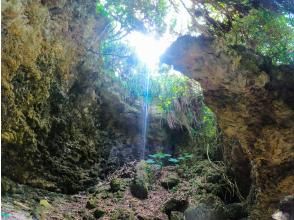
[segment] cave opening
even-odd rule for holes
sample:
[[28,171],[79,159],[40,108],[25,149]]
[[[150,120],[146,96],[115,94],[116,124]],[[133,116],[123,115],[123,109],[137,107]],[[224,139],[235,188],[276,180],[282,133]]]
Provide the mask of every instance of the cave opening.
[[2,0],[1,5],[1,105],[1,193],[1,218],[6,219],[114,219],[204,220],[213,219],[225,220],[246,219],[293,219],[293,142],[294,34],[293,19],[294,9],[292,1],[256,0],[252,1],[210,0],[38,0]]
[[[142,143],[138,144],[138,151],[141,159],[147,159],[145,151],[152,152],[163,151],[167,149],[168,153],[176,153],[171,150],[177,146],[167,146],[170,144],[168,140],[163,143],[157,143],[158,147],[151,140],[151,146],[148,146],[148,133],[149,127],[148,116],[150,112],[161,115],[161,120],[165,121],[170,128],[185,128],[191,137],[202,129],[200,123],[204,124],[203,120],[214,120],[215,117],[205,116],[207,111],[210,116],[213,112],[204,105],[202,91],[200,84],[184,75],[180,72],[174,70],[172,65],[167,65],[161,62],[161,58],[167,49],[178,36],[188,34],[197,36],[200,33],[192,33],[189,27],[191,24],[191,16],[185,7],[192,7],[191,2],[184,1],[175,8],[169,6],[171,10],[163,12],[166,13],[160,18],[165,27],[160,30],[156,30],[158,24],[154,24],[147,19],[140,23],[141,27],[126,33],[122,31],[124,23],[118,19],[113,21],[115,28],[117,28],[119,33],[119,40],[106,39],[101,49],[106,65],[106,69],[109,68],[109,72],[114,72],[113,76],[125,90],[122,96],[129,100],[130,104],[141,102],[142,108],[142,116],[140,129],[142,133]],[[112,2],[104,1],[98,4],[100,13],[107,13],[103,10]],[[119,55],[116,61],[118,65],[114,66],[113,63],[115,55]],[[168,5],[162,5],[161,10],[165,11]],[[111,16],[116,16],[117,11],[113,9]],[[120,53],[127,55],[124,57],[119,56]],[[136,11],[138,17],[140,17],[140,12]],[[199,105],[199,110],[196,106],[196,101]],[[209,122],[213,124],[216,126],[216,122]],[[213,131],[217,128],[211,128]],[[193,104],[195,109],[192,109]]]
[[[154,31],[148,22],[140,24],[145,27],[127,33],[118,41],[120,45],[105,45],[104,52],[107,55],[109,51],[116,52],[126,50],[127,59],[120,59],[119,65],[113,71],[121,86],[125,87],[125,98],[130,105],[140,103],[142,107],[141,113],[141,117],[138,122],[141,133],[141,141],[137,141],[135,145],[137,149],[139,159],[145,160],[147,164],[160,168],[167,166],[177,166],[187,160],[206,160],[212,169],[219,169],[223,175],[219,180],[225,182],[224,185],[231,185],[226,189],[220,189],[217,195],[226,203],[241,202],[248,193],[248,189],[245,189],[246,193],[240,192],[231,171],[226,168],[229,164],[224,163],[224,157],[222,137],[215,115],[209,107],[205,105],[202,89],[200,83],[175,70],[172,65],[166,65],[161,60],[168,47],[180,36],[184,36],[188,34],[191,36],[199,36],[201,32],[193,31],[188,27],[192,24],[191,17],[187,8],[192,6],[189,1],[184,1],[178,5],[177,10],[170,10],[163,19],[167,27],[159,32]],[[209,175],[210,170],[200,174],[204,176]],[[106,56],[104,61],[108,62],[108,57]],[[174,20],[175,16],[177,23],[173,24]],[[199,18],[201,24],[204,22]],[[158,129],[164,131],[159,133]]]

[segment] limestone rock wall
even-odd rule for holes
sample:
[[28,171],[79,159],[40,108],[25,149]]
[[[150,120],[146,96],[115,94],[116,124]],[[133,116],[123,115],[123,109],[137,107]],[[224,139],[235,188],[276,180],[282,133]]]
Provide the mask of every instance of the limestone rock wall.
[[[128,104],[122,97],[125,91],[112,79],[103,72],[102,62],[100,56],[88,51],[97,51],[101,42],[105,37],[107,22],[104,17],[98,15],[95,10],[96,1],[90,0],[75,0],[71,1],[61,0],[6,0],[1,2],[2,16],[2,109],[2,137],[2,175],[10,178],[17,182],[28,184],[32,186],[68,193],[73,193],[86,188],[97,183],[98,179],[103,177],[117,167],[125,163],[139,158],[143,142],[142,133],[142,103]],[[156,118],[150,128],[154,133],[147,139],[156,145],[166,144],[167,134],[161,124],[161,119]]]
[[270,214],[284,196],[294,193],[293,183],[294,179],[293,171],[294,163],[294,113],[293,109],[294,103],[294,66],[273,66],[269,60],[254,53],[254,52],[238,46],[229,49],[219,48],[217,43],[213,40],[202,36],[198,37],[183,36],[173,43],[162,58],[163,62],[172,65],[178,70],[201,83],[204,90],[205,102],[216,114],[220,127],[231,144],[225,147],[226,155],[234,169],[240,185],[252,182],[251,189],[247,200],[252,200],[255,205],[251,213],[252,219],[268,219]]
[[82,64],[87,55],[86,48],[100,42],[97,37],[107,23],[96,15],[94,1],[66,1],[62,0],[52,1],[33,1],[29,0],[21,1],[2,1],[2,138],[2,174],[7,176],[19,182],[26,183],[39,187],[67,192],[72,192],[82,188],[95,180],[99,174],[101,155],[113,142],[108,131],[102,131],[99,120],[103,111],[97,104],[101,102],[101,98],[96,92],[95,83],[100,80],[97,71]]

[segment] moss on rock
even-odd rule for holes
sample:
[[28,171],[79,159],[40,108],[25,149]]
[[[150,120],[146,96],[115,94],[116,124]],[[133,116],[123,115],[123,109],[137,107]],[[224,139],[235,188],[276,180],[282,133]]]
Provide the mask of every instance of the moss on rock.
[[172,172],[166,172],[163,177],[162,177],[160,182],[163,187],[167,189],[171,189],[179,184],[180,180],[178,175],[176,174],[178,173]]
[[134,178],[130,186],[130,190],[133,196],[134,196],[141,199],[146,199],[148,196],[148,188],[150,184],[150,180],[148,174],[147,175],[147,170],[148,164],[144,161],[140,161],[136,166],[136,173]]
[[2,13],[2,92],[2,160],[5,165],[2,170],[2,174],[18,182],[29,184],[33,186],[68,193],[73,193],[95,184],[98,176],[104,177],[109,170],[107,162],[111,149],[119,143],[126,143],[127,137],[122,135],[110,125],[102,123],[109,110],[102,106],[102,93],[110,96],[111,92],[101,92],[102,84],[107,87],[106,79],[101,76],[101,64],[99,59],[86,51],[89,42],[93,42],[93,37],[103,30],[106,23],[105,19],[95,16],[95,1],[85,0],[82,4],[78,1],[25,1],[3,1],[1,9]]
[[98,219],[102,217],[105,213],[105,211],[101,209],[98,208],[94,210],[93,214],[96,219]]
[[123,220],[127,219],[130,220],[134,220],[136,219],[135,216],[134,212],[130,210],[122,209],[119,209],[115,210],[112,214],[111,212],[110,219],[113,220]]
[[110,183],[110,188],[112,192],[117,192],[125,189],[126,185],[126,181],[124,179],[120,178],[113,178]]

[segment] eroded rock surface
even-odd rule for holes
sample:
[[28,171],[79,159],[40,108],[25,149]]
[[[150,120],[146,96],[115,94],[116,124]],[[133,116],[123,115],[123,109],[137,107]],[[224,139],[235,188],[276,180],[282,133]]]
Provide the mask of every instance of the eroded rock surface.
[[231,161],[240,185],[246,188],[246,182],[251,178],[252,184],[250,196],[256,196],[256,208],[251,214],[253,219],[267,219],[281,197],[294,193],[293,183],[294,179],[293,171],[294,163],[294,113],[293,109],[294,103],[294,66],[273,66],[269,60],[256,54],[251,51],[239,46],[228,49],[220,48],[214,40],[202,36],[198,37],[182,36],[173,43],[162,58],[163,62],[172,65],[177,70],[200,82],[203,89],[206,104],[213,110],[217,117],[220,126],[226,137],[232,144],[225,149],[227,158]]
[[[2,175],[7,176],[17,182],[28,184],[35,187],[68,193],[72,193],[83,190],[92,185],[119,166],[139,158],[143,143],[142,132],[142,103],[138,102],[131,105],[121,97],[125,92],[115,81],[103,72],[101,56],[92,52],[98,51],[104,35],[107,24],[106,18],[97,14],[95,10],[96,1],[87,0],[83,1],[78,0],[70,1],[59,0],[53,1],[25,1],[1,1],[2,19],[2,76],[1,80],[2,88],[2,121]],[[150,128],[153,132],[147,139],[155,145],[160,145],[164,140],[167,145],[167,132],[161,126],[159,118],[155,118]]]

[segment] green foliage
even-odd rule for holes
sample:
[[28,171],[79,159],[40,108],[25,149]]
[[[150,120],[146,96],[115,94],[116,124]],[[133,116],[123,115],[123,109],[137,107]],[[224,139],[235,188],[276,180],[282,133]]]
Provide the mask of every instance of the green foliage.
[[203,98],[201,89],[198,83],[179,73],[165,68],[164,66],[161,74],[151,79],[150,88],[152,92],[152,103],[162,115],[166,120],[170,128],[185,128],[192,136],[193,130],[198,122],[199,118],[199,112],[203,105]]
[[199,158],[203,159],[207,157],[207,149],[210,145],[210,150],[212,154],[211,156],[215,159],[216,159],[220,156],[216,154],[218,154],[220,146],[219,144],[220,138],[219,140],[220,135],[218,131],[217,122],[216,118],[214,114],[207,106],[203,106],[199,115],[198,123],[196,125],[192,130],[192,137],[194,145],[192,145],[190,150],[188,151],[195,152],[196,150],[196,154],[197,156],[198,154]]
[[169,158],[168,161],[174,164],[178,164],[180,160],[179,160],[175,158]]
[[164,152],[160,152],[153,154],[147,156],[150,157],[150,159],[147,159],[146,162],[147,163],[154,166],[155,167],[159,169],[161,169],[163,167],[166,160],[172,156],[170,154],[162,153]]
[[[180,97],[187,96],[189,88],[188,83],[188,78],[183,75],[166,72],[154,77],[151,82],[151,89],[155,92],[154,96],[158,98],[156,103],[158,107],[161,111],[166,113],[170,111],[173,107],[173,101]],[[165,71],[170,71],[168,70],[162,70]]]
[[[147,160],[145,161],[146,165],[145,167],[145,171],[148,177],[149,186],[149,190],[151,188],[153,183],[155,183],[157,179],[156,178],[156,170],[157,172],[160,167],[158,166],[160,165],[156,165],[154,160],[150,159]],[[149,163],[148,161],[149,160]]]
[[138,61],[135,54],[128,45],[120,41],[105,41],[101,44],[100,49],[100,53],[102,54],[103,64],[103,69],[106,74],[114,77],[115,75],[120,78],[127,79],[128,76],[132,76],[133,75],[133,71],[138,69],[139,68],[138,63]]
[[108,15],[108,14],[103,5],[104,4],[102,4],[98,2],[96,4],[96,13],[101,15],[105,17],[109,16]]
[[215,137],[217,134],[217,124],[215,116],[211,110],[206,106],[205,106],[200,110],[202,110],[201,115],[200,125],[199,125],[203,136],[205,136],[210,139]]
[[104,1],[98,1],[96,5],[96,10],[97,14],[107,17],[112,24],[115,30],[118,25],[119,27],[117,32],[113,35],[117,35],[118,32],[129,32],[134,30],[143,32],[150,31],[160,32],[160,33],[164,32],[166,25],[164,21],[165,16],[167,13],[168,5],[166,0],[157,0],[153,1],[147,0],[108,0]]
[[158,160],[164,159],[172,156],[170,154],[166,154],[161,152],[158,152],[158,153],[150,155],[148,156],[155,159],[160,159]]
[[159,169],[160,169],[165,165],[171,164],[173,165],[177,165],[182,164],[189,160],[193,157],[193,154],[187,153],[180,154],[179,157],[172,157],[170,156],[172,155],[161,152],[159,152],[154,154],[148,155],[149,159],[146,160],[146,163],[154,166]]
[[116,54],[123,53],[120,55],[126,57],[122,59],[117,59],[117,57],[109,56],[104,56],[104,70],[107,74],[112,76],[125,90],[124,96],[128,100],[132,100],[147,101],[150,105],[155,106],[157,110],[167,121],[170,128],[185,128],[193,139],[197,140],[199,144],[205,144],[214,139],[217,133],[215,116],[208,108],[204,106],[202,92],[199,84],[176,72],[171,71],[168,67],[164,66],[157,70],[161,73],[150,77],[149,92],[147,97],[146,90],[146,83],[148,70],[145,65],[141,64],[130,49],[122,43],[118,42],[112,42],[103,46],[103,53],[108,54]]
[[188,161],[192,159],[190,158],[193,158],[193,154],[187,153],[182,153],[184,154],[180,154],[179,157],[175,158],[169,158],[168,161],[175,165],[179,165],[183,164]]
[[264,10],[251,10],[249,14],[242,18],[236,19],[233,24],[232,29],[226,36],[228,43],[233,44],[241,44],[251,48],[264,55],[271,57],[274,63],[278,64],[282,63],[286,64],[294,62],[294,27],[290,20],[287,16]]
[[147,156],[153,158],[151,159],[146,160],[146,163],[151,164],[157,168],[161,169],[163,167],[166,160],[172,156],[170,154],[166,154],[162,152],[159,152],[155,154],[151,154]]
[[[190,29],[191,32],[198,29],[207,34],[219,38],[225,37],[225,45],[234,45],[238,44],[250,48],[263,55],[271,57],[275,64],[287,64],[294,63],[294,29],[293,8],[293,4],[289,3],[292,1],[266,1],[258,2],[257,4],[252,1],[244,0],[237,1],[227,0],[220,1],[214,0],[205,0],[203,1],[193,1],[193,7],[188,9],[193,19],[194,26]],[[192,16],[193,14],[197,16]]]
[[[133,51],[125,44],[119,41],[115,41],[111,42],[105,42],[101,48],[101,52],[103,55],[104,71],[109,75],[119,80],[119,82],[126,91],[126,96],[132,99],[143,99],[156,106],[159,112],[163,113],[167,116],[169,112],[176,109],[181,110],[185,113],[184,109],[179,109],[180,106],[175,107],[175,104],[179,104],[179,102],[176,103],[177,99],[181,97],[182,101],[186,96],[188,98],[185,103],[188,111],[189,106],[189,99],[201,97],[200,91],[194,90],[191,91],[190,80],[185,76],[175,72],[166,66],[162,66],[157,70],[159,73],[150,77],[148,98],[146,92],[146,82],[149,69],[139,61]],[[193,120],[187,119],[188,122]]]
[[[107,32],[107,39],[100,45],[100,52],[102,55],[104,66],[104,71],[120,84],[125,91],[124,98],[132,104],[136,101],[142,102],[143,101],[154,107],[166,120],[170,128],[177,128],[186,129],[192,138],[199,141],[199,145],[213,139],[213,134],[216,134],[215,121],[211,112],[204,110],[203,97],[201,89],[199,84],[190,80],[189,78],[173,71],[168,66],[160,66],[157,71],[161,74],[152,75],[150,79],[148,96],[146,93],[146,85],[148,69],[139,61],[134,52],[123,40],[114,40],[131,30],[143,30],[132,22],[134,17],[144,15],[144,19],[139,19],[148,30],[157,29],[162,26],[155,24],[163,21],[166,11],[167,5],[164,0],[151,2],[146,0],[134,1],[121,1],[109,0],[104,3],[98,2],[96,6],[96,12],[108,18],[110,22],[113,32]],[[148,163],[157,163],[153,158],[149,158]],[[177,20],[173,20],[174,26]],[[176,162],[172,159],[171,163]],[[153,19],[159,19],[157,22]],[[149,17],[152,13],[154,16]],[[120,24],[117,23],[118,19]]]

